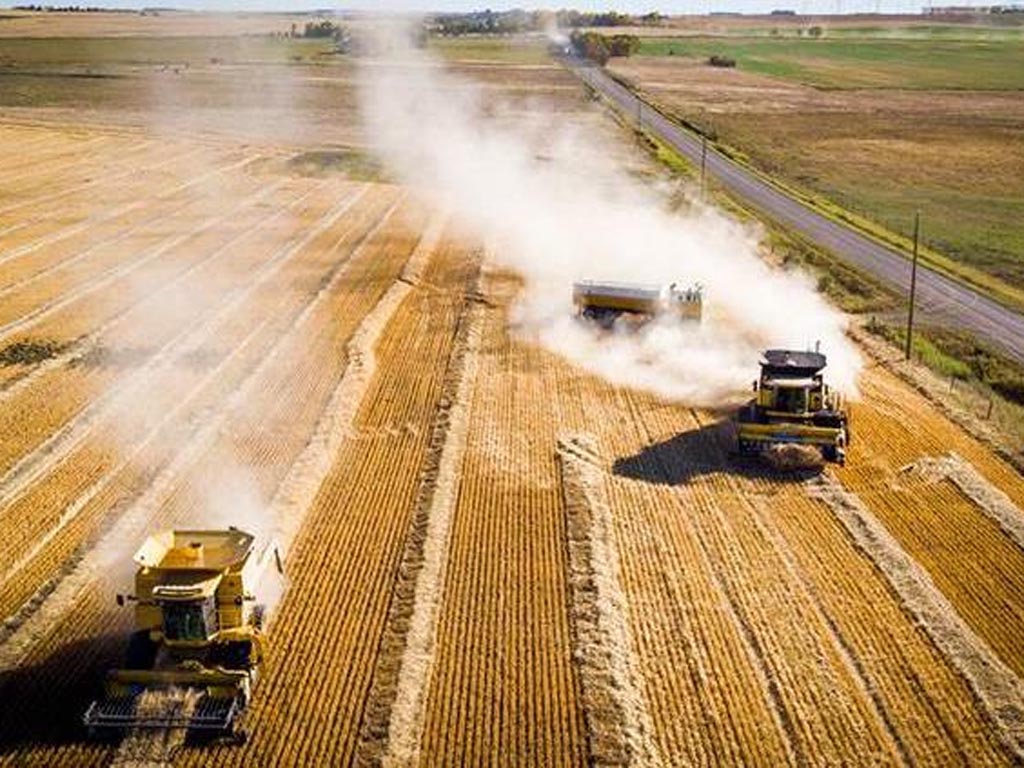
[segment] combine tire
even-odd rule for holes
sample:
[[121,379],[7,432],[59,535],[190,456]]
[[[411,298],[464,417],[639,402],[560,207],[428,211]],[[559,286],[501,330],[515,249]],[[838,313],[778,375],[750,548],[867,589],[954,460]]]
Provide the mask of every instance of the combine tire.
[[150,640],[149,630],[140,630],[132,633],[127,649],[125,659],[125,668],[132,670],[147,670],[153,668],[158,650],[158,645]]
[[845,449],[841,446],[826,446],[822,448],[823,458],[829,462],[836,463],[842,467],[845,463]]

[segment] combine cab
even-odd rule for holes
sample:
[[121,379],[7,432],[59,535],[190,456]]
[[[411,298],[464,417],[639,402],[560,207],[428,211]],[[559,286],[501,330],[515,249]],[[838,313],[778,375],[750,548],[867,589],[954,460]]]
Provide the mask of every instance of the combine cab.
[[702,288],[697,285],[682,290],[675,283],[665,286],[588,281],[580,281],[573,285],[573,301],[578,315],[606,327],[610,327],[619,319],[625,317],[635,322],[647,322],[657,317],[666,316],[700,322],[702,314]]
[[[122,606],[126,599],[135,603],[136,630],[128,648],[125,667],[108,672],[103,698],[92,703],[83,717],[90,734],[138,728],[186,728],[193,731],[236,736],[235,719],[246,706],[261,662],[263,641],[261,630],[263,609],[252,592],[273,569],[282,570],[277,551],[270,545],[257,552],[252,535],[233,528],[219,531],[167,531],[149,538],[136,554],[135,596],[117,598]],[[170,692],[191,692],[184,707]],[[168,706],[161,706],[161,692],[167,692]]]
[[761,363],[761,378],[753,385],[757,396],[738,413],[738,440],[740,454],[753,454],[777,444],[800,444],[818,447],[827,461],[844,463],[849,437],[848,421],[840,394],[832,390],[824,383],[822,371],[826,366],[826,356],[818,352],[804,352],[785,350],[767,350]]

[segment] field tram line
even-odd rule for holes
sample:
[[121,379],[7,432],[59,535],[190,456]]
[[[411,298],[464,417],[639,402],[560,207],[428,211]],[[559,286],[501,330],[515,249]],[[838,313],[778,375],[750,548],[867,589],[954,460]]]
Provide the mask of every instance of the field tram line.
[[[151,198],[137,199],[106,210],[101,214],[95,214],[44,236],[5,251],[0,251],[0,266],[7,263],[86,231],[94,226],[105,224],[125,214],[147,206],[153,202],[166,199],[218,175],[237,170],[258,161],[260,156],[248,156],[224,166],[220,166],[202,173],[171,188]],[[61,214],[60,210],[47,212],[30,219],[22,219],[18,224],[0,232],[0,235],[7,235],[13,231],[33,226],[39,223],[47,222]],[[186,153],[150,166],[142,170],[153,171],[173,163],[179,163],[203,152],[200,147]],[[153,222],[157,217],[150,217],[145,223]]]
[[256,193],[244,198],[225,213],[206,220],[198,227],[165,240],[159,245],[146,251],[144,256],[124,264],[116,265],[89,279],[75,289],[43,303],[19,318],[0,326],[0,341],[7,341],[13,334],[38,324],[40,320],[53,314],[112,284],[119,279],[139,270],[190,240],[214,229],[249,206],[255,205],[272,194],[286,182],[282,180],[259,189]]
[[[116,208],[86,217],[68,226],[62,227],[29,242],[4,250],[0,250],[0,265],[31,254],[39,250],[76,236],[94,226],[101,225],[158,201],[162,201],[180,194],[185,190],[213,177],[241,169],[258,161],[261,156],[250,156],[218,167],[182,182],[155,197],[123,204]],[[47,212],[30,219],[24,219],[0,231],[0,237],[5,237],[17,231],[46,222],[60,215],[60,210]],[[197,152],[185,153],[185,159],[197,154]],[[144,223],[153,222],[156,218],[149,218]],[[180,156],[175,162],[181,162]],[[161,163],[159,167],[169,163]]]
[[652,720],[644,694],[645,685],[629,623],[629,605],[622,586],[619,560],[600,456],[595,439],[586,435],[567,435],[559,438],[557,449],[566,517],[568,606],[574,665],[579,675],[590,765],[600,766],[659,766],[667,763],[658,748]]
[[[197,176],[155,197],[125,204],[102,216],[94,216],[14,249],[5,253],[0,252],[0,266],[87,231],[93,227],[109,223],[123,215],[169,199],[213,177],[255,162],[256,158],[248,158],[227,167],[220,167]],[[118,231],[116,235],[91,245],[75,254],[14,281],[0,288],[0,296],[4,296],[79,262],[101,249],[124,240],[150,224],[202,201],[201,199],[185,199],[167,211],[161,211]]]
[[[343,206],[328,213],[321,222],[297,242],[292,240],[270,259],[253,275],[254,280],[225,295],[221,304],[212,308],[213,314],[197,316],[155,352],[146,362],[108,390],[30,453],[23,457],[0,478],[0,519],[4,518],[3,509],[30,486],[63,460],[88,437],[96,425],[130,395],[148,385],[156,370],[172,363],[180,350],[198,347],[206,341],[215,325],[239,307],[259,288],[266,284],[296,253],[326,230],[365,194],[365,190],[345,199]],[[166,285],[165,289],[223,254],[253,233],[249,231],[239,235]],[[47,362],[47,370],[77,361],[88,355],[89,349],[76,346],[75,350]],[[299,204],[316,190],[312,190],[288,206]],[[120,316],[104,325],[104,329],[119,321]],[[272,215],[271,220],[285,214],[286,209]],[[0,392],[0,403],[6,395],[14,394]]]
[[[84,166],[80,156],[70,158],[62,157],[45,160],[37,165],[26,170],[4,176],[3,180],[4,186],[9,188],[13,183],[26,179],[34,180],[49,177],[56,175],[66,177],[69,169],[80,169],[86,174],[85,183],[91,182],[96,174],[102,175],[104,169],[103,162],[109,162],[109,157],[91,158]],[[127,157],[152,154],[155,142],[151,139],[144,139],[133,143],[130,147],[116,157],[116,162],[120,163]]]
[[1016,764],[1024,764],[1024,683],[967,624],[934,583],[926,571],[915,561],[855,494],[847,490],[832,476],[824,474],[805,483],[809,495],[825,504],[847,531],[854,543],[874,564],[882,574],[904,609],[927,634],[950,664],[964,679]]
[[[135,541],[141,538],[159,511],[163,499],[169,495],[178,476],[199,456],[212,445],[231,412],[247,401],[259,377],[279,363],[278,357],[291,338],[344,274],[350,261],[388,221],[400,203],[400,198],[392,204],[376,223],[353,247],[351,256],[336,267],[333,276],[320,289],[286,331],[276,340],[272,349],[246,377],[227,401],[214,414],[203,412],[199,430],[193,433],[188,442],[169,464],[157,472],[143,494],[130,502],[124,514],[103,524],[75,549],[60,572],[46,583],[0,630],[0,674],[19,665],[34,645],[71,609],[80,593],[94,583],[101,573],[105,555],[100,549],[103,541]],[[110,482],[115,474],[107,473],[103,480]],[[237,347],[230,357],[240,354],[243,347]],[[346,209],[344,202],[339,208]]]
[[955,451],[939,457],[925,457],[900,469],[900,473],[917,472],[925,478],[935,481],[947,480],[953,484],[1007,535],[1017,547],[1024,551],[1024,512],[1000,489],[992,483]]
[[22,208],[40,203],[47,203],[62,199],[74,194],[86,191],[104,184],[109,184],[134,175],[153,171],[175,162],[180,158],[172,156],[155,164],[139,167],[133,167],[110,176],[105,176],[101,173],[92,175],[100,178],[90,178],[83,183],[74,185],[55,193],[38,196],[0,207],[0,216]]
[[[26,168],[37,167],[43,163],[49,164],[90,155],[95,148],[110,143],[110,137],[102,136],[94,136],[75,144],[69,143],[56,147],[44,137],[36,137],[26,140],[17,139],[19,157],[15,162],[3,165],[0,169],[0,180],[6,183],[7,179],[16,175],[21,176],[20,171]],[[38,157],[43,153],[43,159]]]
[[[459,493],[461,468],[466,449],[472,388],[476,379],[482,334],[481,308],[471,300],[481,281],[482,253],[476,252],[474,287],[463,295],[451,350],[441,384],[441,391],[423,462],[416,497],[387,610],[384,628],[375,659],[370,691],[364,705],[354,763],[359,766],[419,764],[420,750],[426,719],[426,699],[432,677],[439,613],[446,579],[451,530]],[[406,284],[419,285],[428,260],[413,259],[400,278]],[[441,220],[425,239],[431,243],[428,254],[440,239]]]
[[[161,285],[158,289],[130,303],[87,334],[80,336],[61,348],[58,353],[31,367],[28,371],[0,381],[0,403],[12,397],[52,370],[84,360],[95,350],[103,335],[115,327],[134,311],[156,297],[175,287],[246,239],[252,236],[258,230],[247,230],[236,235],[200,260]],[[285,211],[298,207],[312,196],[320,192],[329,182],[322,182],[288,204],[286,208],[273,214],[260,224],[264,225],[274,221]]]

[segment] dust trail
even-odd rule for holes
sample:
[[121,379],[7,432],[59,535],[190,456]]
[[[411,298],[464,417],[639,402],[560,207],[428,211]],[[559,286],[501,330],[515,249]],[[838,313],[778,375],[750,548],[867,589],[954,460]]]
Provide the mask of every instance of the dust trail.
[[[281,365],[281,350],[346,272],[345,267],[339,267],[328,285],[324,286],[268,354],[215,414],[207,414],[202,426],[178,452],[172,462],[159,472],[142,495],[131,506],[78,561],[73,563],[54,587],[49,587],[46,597],[30,615],[19,618],[19,622],[0,645],[0,674],[21,664],[39,641],[70,611],[84,591],[117,581],[126,582],[131,578],[128,556],[134,547],[145,538],[154,516],[181,473],[214,444],[231,411],[244,406],[253,393],[252,388],[266,370]],[[267,535],[273,519],[254,493],[243,469],[232,463],[229,457],[221,457],[220,470],[230,478],[220,487],[231,490],[232,505],[218,507],[218,488],[205,489],[212,506],[204,511],[208,518],[199,522],[210,524],[240,523],[258,535]],[[396,201],[361,242],[367,243],[390,217],[398,205]],[[336,392],[330,406],[341,408]],[[336,412],[329,407],[324,418],[328,421]],[[232,521],[223,520],[222,515],[232,513]],[[288,489],[286,479],[279,496]],[[285,513],[291,511],[274,506],[275,510]],[[339,388],[344,388],[345,378]]]
[[469,422],[469,403],[476,376],[481,336],[479,306],[474,304],[462,316],[443,382],[442,391],[396,583],[360,735],[356,763],[410,766],[420,764],[420,749],[427,711],[426,702],[433,671],[438,617],[446,577],[451,528],[455,512]]
[[[306,236],[296,245],[283,248],[261,265],[252,276],[252,283],[241,283],[224,296],[222,304],[194,315],[144,363],[131,370],[129,374],[111,386],[51,435],[30,453],[21,457],[0,479],[0,513],[15,497],[41,478],[83,442],[98,423],[126,401],[138,397],[140,392],[150,385],[155,372],[172,361],[185,347],[198,347],[218,321],[236,309],[275,274],[284,263],[312,238]],[[77,343],[75,351],[46,362],[53,366],[40,366],[26,379],[31,379],[42,371],[47,371],[73,361],[82,361],[90,349],[97,349],[94,345],[103,329],[109,329],[111,324],[105,324],[94,334],[90,334],[90,342],[82,350]],[[203,266],[220,257],[252,234],[246,231],[233,238],[161,290],[168,290]],[[0,392],[0,402],[24,388],[20,385]],[[268,224],[283,215],[287,209],[282,209],[266,219]],[[307,199],[311,192],[293,201],[293,206]],[[317,234],[322,230],[319,224],[312,232]],[[362,193],[351,201],[356,202]]]
[[249,196],[243,198],[231,206],[206,220],[200,225],[164,241],[157,247],[146,250],[143,256],[123,264],[118,264],[76,288],[46,302],[28,312],[19,318],[0,327],[0,339],[7,339],[15,333],[35,325],[42,319],[112,284],[119,279],[138,272],[175,248],[231,220],[238,212],[258,203],[272,194],[280,186],[281,182],[266,187]]
[[926,477],[937,479],[947,479],[951,481],[991,519],[1011,538],[1020,549],[1024,550],[1024,512],[1002,491],[985,478],[967,461],[954,451],[942,457],[924,457],[905,469],[917,469]]
[[[340,202],[321,222],[298,241],[283,249],[261,267],[255,281],[232,292],[213,314],[196,328],[186,328],[180,340],[177,336],[148,363],[133,373],[123,384],[113,388],[87,408],[85,412],[63,429],[27,458],[38,457],[38,466],[30,465],[25,478],[13,470],[10,476],[13,486],[8,488],[8,476],[0,480],[0,504],[9,501],[11,497],[55,466],[86,440],[98,422],[119,408],[127,408],[137,418],[148,384],[173,349],[182,346],[197,345],[221,319],[237,309],[260,287],[266,284],[296,254],[331,226],[362,198],[365,187]],[[159,417],[145,435],[130,445],[123,445],[121,461],[82,492],[75,501],[64,509],[57,521],[15,561],[0,571],[0,577],[8,578],[44,550],[119,473],[159,438],[162,430],[182,424],[181,414],[186,411],[194,393],[202,391],[236,360],[272,318],[264,317],[235,349],[200,380],[190,392],[184,393],[177,406]],[[231,467],[227,464],[222,471],[229,476]],[[122,416],[121,425],[130,420]]]
[[[109,768],[170,768],[174,763],[175,756],[187,737],[187,729],[183,728],[165,729],[133,729],[123,740]],[[184,719],[190,717],[202,695],[198,690],[186,689],[148,690],[139,696],[136,713],[145,716],[164,716]]]
[[853,540],[886,578],[905,608],[925,631],[950,663],[964,678],[998,731],[1001,740],[1017,761],[1024,761],[1024,684],[965,622],[923,569],[899,544],[856,495],[844,489],[838,481],[826,474],[807,482],[809,495],[824,502],[846,529]]
[[588,436],[575,435],[559,438],[558,449],[566,514],[570,615],[575,657],[580,673],[590,763],[599,766],[623,765],[652,766],[665,764],[656,744],[653,726],[644,695],[644,683],[629,625],[627,601],[622,588],[618,556],[599,458],[593,439]]
[[[639,182],[615,164],[622,147],[605,143],[575,127],[564,111],[538,108],[525,118],[522,109],[495,102],[492,90],[458,77],[396,36],[380,49],[395,52],[390,59],[361,59],[359,100],[372,145],[403,181],[450,205],[453,215],[479,238],[494,245],[495,262],[524,276],[524,292],[511,317],[518,333],[618,384],[641,388],[694,404],[713,405],[732,400],[746,390],[760,350],[771,345],[804,349],[820,340],[830,360],[830,376],[840,389],[854,392],[860,356],[844,333],[845,319],[819,296],[807,276],[772,269],[757,256],[756,233],[709,208],[698,206],[687,216],[668,213],[663,194]],[[571,287],[574,279],[589,278],[663,284],[700,282],[706,287],[705,321],[700,325],[659,321],[635,333],[603,333],[572,318]]]
[[[118,328],[126,319],[146,312],[150,302],[166,301],[168,296],[172,297],[182,283],[212,262],[239,242],[253,235],[250,231],[241,233],[222,246],[179,273],[159,289],[120,310],[94,329],[71,342],[59,353],[34,366],[30,370],[22,372],[0,382],[0,403],[13,397],[34,384],[46,375],[71,364],[83,362],[89,354],[97,349],[101,339],[107,334]],[[289,204],[289,208],[298,206],[317,190],[311,190]],[[263,223],[271,222],[285,212],[281,210]]]

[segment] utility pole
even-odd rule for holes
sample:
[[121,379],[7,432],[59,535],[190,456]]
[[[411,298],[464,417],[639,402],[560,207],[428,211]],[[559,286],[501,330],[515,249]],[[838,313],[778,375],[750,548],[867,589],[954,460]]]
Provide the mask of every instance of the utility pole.
[[915,305],[916,281],[918,254],[920,211],[915,212],[914,227],[913,254],[910,289],[908,317],[906,341],[905,359],[909,361],[911,357],[914,314]]
[[707,140],[706,134],[702,134],[701,168],[700,175],[700,187],[701,201],[705,201],[706,175]]

